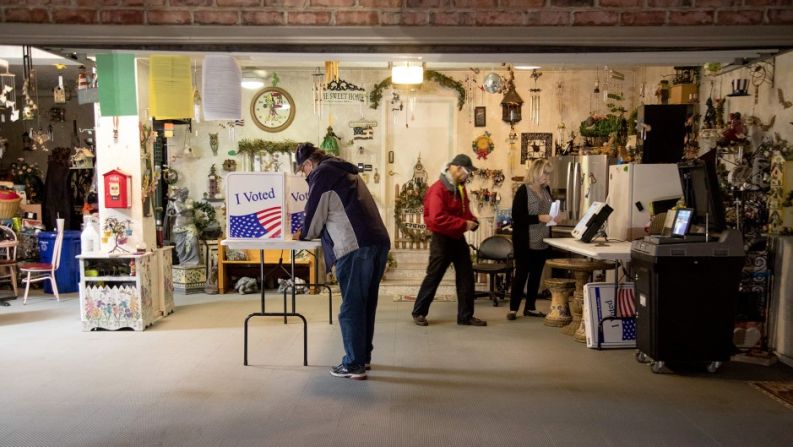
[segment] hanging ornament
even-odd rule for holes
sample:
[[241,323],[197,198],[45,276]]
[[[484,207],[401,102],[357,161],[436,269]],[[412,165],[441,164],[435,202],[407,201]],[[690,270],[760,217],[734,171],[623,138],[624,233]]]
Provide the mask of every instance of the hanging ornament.
[[334,132],[332,126],[328,126],[326,134],[320,146],[321,150],[322,149],[328,154],[337,156],[340,155],[340,148],[339,143],[340,139]]
[[339,61],[325,61],[325,85],[333,81],[339,81]]
[[473,152],[477,155],[477,159],[487,159],[488,155],[493,152],[494,148],[494,144],[490,132],[485,131],[482,135],[473,140],[472,146]]
[[534,86],[530,90],[531,95],[530,102],[531,117],[530,118],[531,122],[535,124],[535,125],[539,125],[540,117],[540,97],[541,89],[537,85],[538,79],[543,75],[534,68],[530,76],[534,82]]
[[66,95],[63,84],[63,78],[60,74],[58,77],[58,84],[53,90],[53,102],[56,104],[62,104],[66,103]]
[[501,102],[502,112],[502,120],[508,123],[512,126],[516,123],[522,120],[521,112],[523,101],[519,94],[516,92],[514,82],[514,73],[510,67],[508,67],[509,75],[509,79],[506,85],[506,92]]
[[326,84],[325,77],[325,72],[324,74],[318,66],[312,76],[312,87],[313,109],[314,114],[317,118],[322,116],[323,100],[324,92]]
[[217,155],[219,148],[219,133],[208,133],[209,139],[209,144],[213,154],[215,156]]

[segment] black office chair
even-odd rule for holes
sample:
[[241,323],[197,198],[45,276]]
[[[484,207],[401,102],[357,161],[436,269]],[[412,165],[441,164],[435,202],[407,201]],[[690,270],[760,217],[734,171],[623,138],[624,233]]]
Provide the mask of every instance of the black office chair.
[[[499,235],[489,237],[483,240],[478,248],[469,244],[476,254],[476,261],[473,265],[473,271],[476,273],[483,273],[489,275],[489,291],[475,292],[475,297],[488,296],[492,301],[494,306],[498,306],[498,297],[505,299],[512,280],[513,264],[513,249],[511,239]],[[497,288],[496,280],[501,274],[505,275],[504,282]]]

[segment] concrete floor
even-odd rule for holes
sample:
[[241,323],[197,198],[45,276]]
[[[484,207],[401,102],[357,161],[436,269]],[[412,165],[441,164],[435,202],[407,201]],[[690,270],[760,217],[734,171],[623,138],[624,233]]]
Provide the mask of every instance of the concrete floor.
[[[486,300],[477,301],[477,316],[489,320],[488,328],[456,326],[455,303],[434,303],[429,314],[430,327],[416,327],[409,316],[412,304],[381,297],[372,371],[367,382],[333,378],[326,371],[343,356],[338,325],[327,325],[327,296],[299,296],[298,309],[309,319],[309,367],[302,366],[302,326],[297,319],[285,326],[280,318],[253,319],[249,367],[242,366],[242,321],[258,308],[257,296],[178,296],[176,312],[142,332],[81,332],[78,298],[73,293],[60,303],[40,295],[23,307],[20,299],[0,309],[0,446],[370,446],[486,446],[517,445],[546,446],[793,446],[793,411],[751,388],[748,380],[793,380],[793,370],[783,366],[766,367],[728,362],[714,375],[693,367],[671,374],[654,374],[634,360],[633,350],[594,351],[532,317],[507,322],[504,307],[493,308]],[[274,295],[267,303],[273,311],[282,304]]]

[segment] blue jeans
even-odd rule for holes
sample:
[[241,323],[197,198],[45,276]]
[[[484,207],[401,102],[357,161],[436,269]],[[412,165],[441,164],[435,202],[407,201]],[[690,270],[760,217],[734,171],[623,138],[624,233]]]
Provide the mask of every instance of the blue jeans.
[[372,345],[376,312],[378,301],[379,286],[387,263],[388,246],[366,246],[352,252],[338,259],[336,263],[336,273],[342,293],[342,301],[338,318],[344,346],[345,354],[342,362],[346,368],[356,368],[371,362]]

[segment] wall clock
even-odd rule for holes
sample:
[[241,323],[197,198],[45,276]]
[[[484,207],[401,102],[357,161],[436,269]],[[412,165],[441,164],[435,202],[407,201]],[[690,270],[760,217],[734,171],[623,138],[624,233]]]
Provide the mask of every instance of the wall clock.
[[261,129],[268,132],[279,132],[287,128],[292,122],[294,118],[296,109],[295,104],[291,96],[284,89],[277,87],[266,87],[255,94],[251,102],[251,116],[255,124]]

